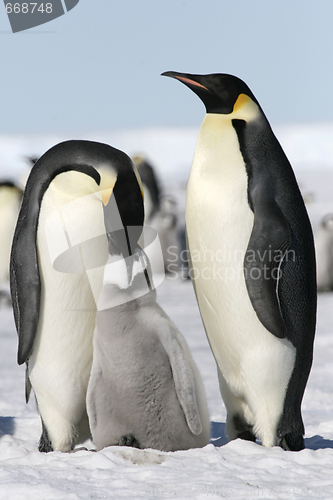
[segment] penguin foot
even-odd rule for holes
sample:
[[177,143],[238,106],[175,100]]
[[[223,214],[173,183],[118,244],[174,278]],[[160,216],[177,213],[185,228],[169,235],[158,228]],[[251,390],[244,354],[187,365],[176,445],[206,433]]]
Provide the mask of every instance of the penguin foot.
[[256,441],[256,437],[255,436],[251,431],[247,430],[243,432],[239,434],[238,433],[238,438],[245,440],[251,441],[255,442]]
[[118,445],[121,446],[127,446],[140,449],[141,448],[140,444],[132,434],[128,434],[121,437],[121,438]]
[[41,453],[42,452],[46,453],[54,451],[46,428],[44,423],[42,419],[42,432],[39,443],[38,449]]
[[236,438],[240,438],[241,439],[255,442],[257,437],[253,434],[252,430],[252,426],[246,423],[242,417],[238,414],[237,414],[233,416],[233,422],[234,428],[236,432]]
[[291,434],[286,434],[281,440],[279,446],[286,451],[299,451],[305,448],[304,441],[304,439],[302,435],[295,436]]

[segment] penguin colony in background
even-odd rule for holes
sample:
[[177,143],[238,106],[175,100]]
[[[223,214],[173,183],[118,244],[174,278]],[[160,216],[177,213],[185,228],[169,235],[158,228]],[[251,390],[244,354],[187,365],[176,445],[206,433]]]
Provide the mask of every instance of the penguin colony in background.
[[313,236],[305,206],[291,167],[257,100],[246,84],[234,76],[223,74],[199,75],[171,72],[162,74],[180,80],[203,100],[207,112],[199,131],[187,189],[186,220],[188,247],[194,266],[191,273],[198,303],[205,328],[217,364],[221,394],[227,409],[226,431],[229,438],[260,439],[264,446],[281,445],[284,449],[299,450],[304,447],[304,428],[301,413],[301,403],[311,366],[316,317],[316,270]]
[[[27,401],[33,387],[42,423],[42,433],[39,444],[39,451],[68,451],[91,436],[86,406],[86,396],[93,358],[93,339],[97,316],[94,362],[89,394],[89,419],[97,445],[120,444],[155,447],[166,450],[206,445],[209,438],[209,419],[201,381],[184,341],[170,320],[156,304],[156,292],[152,290],[143,297],[128,302],[144,277],[149,284],[147,259],[137,245],[142,229],[144,214],[141,184],[133,163],[124,153],[104,144],[87,141],[68,141],[52,147],[35,164],[28,179],[13,240],[10,269],[10,281],[15,321],[19,338],[18,363],[27,365],[26,388]],[[118,398],[118,414],[110,416],[110,387],[114,398]],[[109,310],[104,307],[97,313],[97,303],[100,297],[107,306],[125,303]],[[110,259],[122,259],[110,268]],[[137,270],[139,260],[145,262],[145,266]],[[109,417],[114,425],[104,426]],[[116,370],[111,363],[115,358],[118,364]],[[106,369],[101,377],[100,368]]]
[[157,177],[151,164],[140,155],[133,156],[133,161],[138,170],[142,183],[144,195],[145,217],[145,225],[154,228],[158,234],[163,256],[164,265],[164,269],[159,269],[159,255],[151,256],[150,261],[154,269],[158,269],[160,273],[169,273],[178,271],[179,238],[178,235],[178,209],[176,200],[171,194],[162,194],[162,190],[158,181]]
[[140,155],[135,155],[132,160],[138,171],[141,179],[144,196],[145,218],[145,223],[149,224],[157,213],[160,207],[161,189],[153,168],[151,164]]
[[[0,180],[0,252],[0,297],[2,296],[8,299],[9,306],[11,303],[9,288],[9,276],[10,256],[13,236],[22,200],[24,189],[28,175],[25,171],[19,180],[3,179]],[[25,160],[30,167],[38,160],[34,157],[26,157]]]

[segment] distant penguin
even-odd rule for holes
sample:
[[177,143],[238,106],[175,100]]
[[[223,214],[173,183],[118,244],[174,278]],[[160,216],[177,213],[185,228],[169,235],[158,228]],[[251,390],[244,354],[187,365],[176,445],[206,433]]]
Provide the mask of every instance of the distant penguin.
[[299,450],[304,447],[304,428],[301,413],[301,403],[312,362],[313,346],[316,318],[316,275],[313,236],[307,213],[293,171],[258,102],[246,84],[236,77],[224,74],[200,75],[168,72],[163,75],[178,79],[199,96],[207,111],[199,132],[187,189],[186,216],[187,239],[192,264],[191,275],[205,329],[218,366],[220,388],[227,410],[226,433],[231,440],[239,437],[251,440],[260,439],[264,446],[281,445],[284,449]]
[[155,215],[159,210],[160,206],[161,188],[154,169],[150,162],[146,160],[143,156],[139,155],[135,155],[132,159],[139,173],[141,180],[143,188],[144,195],[145,217],[145,223],[148,224],[151,222]]
[[[143,185],[145,212],[145,225],[154,228],[158,234],[164,261],[164,269],[160,269],[160,273],[178,273],[179,261],[178,220],[178,211],[177,202],[173,195],[163,193],[155,172],[151,164],[140,155],[133,156],[133,161],[137,168]],[[153,268],[158,269],[160,253],[159,252],[154,261],[153,254],[150,259]]]
[[321,221],[320,226],[315,233],[316,260],[317,264],[317,288],[318,292],[333,290],[333,214],[327,214]]
[[209,440],[209,417],[201,378],[184,339],[173,323],[156,302],[156,292],[153,287],[150,266],[146,255],[138,245],[131,256],[124,260],[114,241],[104,275],[103,287],[99,302],[94,338],[93,361],[87,396],[87,408],[93,441],[98,450],[111,445],[118,445],[171,451],[205,446]]
[[162,250],[164,265],[164,270],[166,274],[177,274],[179,266],[179,250],[178,227],[178,208],[176,199],[171,194],[166,194],[161,197],[159,210],[149,225],[157,231]]
[[[86,393],[92,360],[92,343],[97,309],[96,302],[103,283],[103,269],[108,257],[108,245],[104,221],[104,206],[115,200],[118,205],[120,217],[135,226],[137,218],[142,219],[142,194],[135,167],[127,155],[107,145],[88,141],[66,141],[55,146],[45,153],[35,164],[28,179],[14,236],[11,257],[10,281],[15,320],[19,337],[18,364],[27,363],[27,400],[32,385],[42,422],[42,433],[38,450],[45,452],[54,450],[67,451],[90,436],[86,407]],[[102,180],[96,169],[107,165],[107,176]]]
[[23,194],[22,190],[14,181],[8,180],[0,180],[0,285],[8,283],[9,279],[9,270],[10,254],[13,236]]

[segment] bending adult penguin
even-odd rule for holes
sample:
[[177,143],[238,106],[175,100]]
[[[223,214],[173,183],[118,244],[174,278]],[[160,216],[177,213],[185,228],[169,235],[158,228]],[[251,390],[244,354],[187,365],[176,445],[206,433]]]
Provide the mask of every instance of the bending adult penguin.
[[174,324],[156,302],[156,292],[154,288],[149,261],[144,251],[135,242],[133,237],[133,253],[124,260],[122,248],[117,243],[117,235],[110,234],[110,255],[105,269],[102,293],[99,301],[93,345],[93,361],[87,394],[87,408],[93,440],[98,450],[111,445],[130,446],[140,448],[153,448],[164,451],[202,447],[209,443],[210,424],[202,381],[184,339]]
[[[28,179],[14,236],[11,257],[10,281],[15,320],[19,338],[18,364],[27,363],[27,400],[32,384],[42,422],[42,433],[38,450],[45,452],[54,450],[67,451],[90,436],[86,407],[86,393],[92,360],[92,343],[97,308],[96,301],[103,282],[103,269],[108,257],[108,244],[105,232],[103,204],[107,206],[112,199],[117,201],[120,217],[128,224],[135,225],[143,219],[142,195],[135,167],[126,154],[105,144],[87,141],[66,141],[55,146],[45,153],[35,164]],[[103,180],[96,168],[109,167]]]
[[198,95],[205,105],[207,113],[200,128],[187,189],[186,223],[189,252],[196,267],[191,270],[198,303],[207,335],[218,366],[220,388],[227,410],[226,432],[230,440],[239,437],[252,440],[259,438],[264,446],[281,445],[284,449],[299,450],[304,447],[304,428],[301,413],[301,403],[311,366],[316,318],[316,284],[314,243],[309,219],[292,169],[257,100],[246,84],[235,76],[224,74],[200,75],[166,72],[165,76],[176,78]]

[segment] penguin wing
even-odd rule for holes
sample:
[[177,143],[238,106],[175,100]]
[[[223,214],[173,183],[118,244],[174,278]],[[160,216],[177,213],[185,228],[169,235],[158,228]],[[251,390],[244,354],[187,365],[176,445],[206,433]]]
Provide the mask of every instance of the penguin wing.
[[166,329],[161,333],[159,331],[159,337],[166,352],[169,358],[175,385],[176,393],[180,404],[183,411],[189,428],[193,434],[198,435],[202,432],[202,423],[200,417],[196,396],[194,376],[185,354],[183,347],[177,337],[179,337],[179,333],[175,326],[172,323],[171,328],[172,330],[170,335],[170,328]]
[[36,230],[28,220],[25,227],[19,222],[23,221],[26,217],[20,216],[17,227],[21,225],[22,229],[19,236],[17,230],[14,236],[11,256],[10,271],[10,280],[12,300],[14,316],[19,338],[18,355],[18,362],[20,365],[27,361],[31,353],[38,325],[39,315],[39,307],[41,288],[40,278],[38,268],[37,248],[34,239]]
[[248,294],[254,309],[259,319],[266,329],[279,338],[284,338],[288,335],[281,307],[281,299],[280,287],[283,280],[282,264],[290,247],[291,237],[291,231],[288,223],[276,201],[267,200],[263,203],[256,207],[253,227],[244,260],[244,273]]

